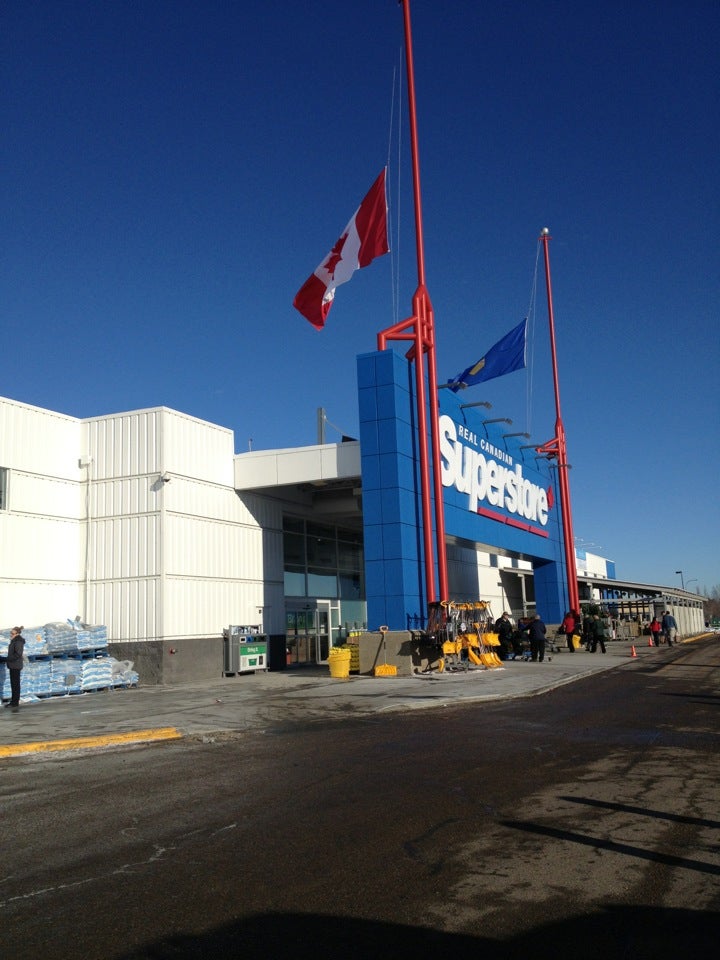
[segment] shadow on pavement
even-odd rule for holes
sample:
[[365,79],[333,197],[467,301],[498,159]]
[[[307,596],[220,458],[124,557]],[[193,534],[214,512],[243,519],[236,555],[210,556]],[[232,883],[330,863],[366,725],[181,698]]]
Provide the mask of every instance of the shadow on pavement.
[[169,938],[125,955],[125,960],[181,960],[241,957],[245,960],[283,960],[310,953],[322,957],[340,956],[345,960],[366,960],[370,957],[446,956],[456,960],[525,960],[529,957],[579,956],[586,960],[608,960],[612,958],[631,957],[636,960],[677,960],[678,956],[692,956],[717,944],[720,914],[677,909],[617,906],[600,908],[596,914],[548,924],[509,940],[500,942],[489,937],[476,937],[402,925],[328,916],[271,913],[252,917],[198,936]]

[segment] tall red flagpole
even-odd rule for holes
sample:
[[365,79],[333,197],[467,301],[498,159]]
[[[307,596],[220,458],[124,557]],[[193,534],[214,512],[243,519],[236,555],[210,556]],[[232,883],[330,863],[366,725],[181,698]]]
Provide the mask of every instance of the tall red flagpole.
[[[415,362],[416,395],[419,445],[419,458],[426,594],[428,603],[437,600],[432,532],[431,486],[434,494],[437,562],[440,599],[448,599],[448,584],[443,495],[440,470],[439,415],[433,310],[425,282],[425,275],[414,72],[410,16],[410,0],[400,0],[403,7],[414,196],[418,284],[413,297],[413,316],[377,334],[378,350],[385,350],[387,340],[413,340],[413,345],[408,354]],[[428,404],[425,386],[425,356],[427,360],[427,385],[429,396],[430,432],[432,447],[432,465],[429,457],[427,416]]]
[[559,384],[556,350],[553,306],[549,256],[549,230],[544,227],[539,238],[543,245],[553,374],[556,412],[555,437],[551,440],[537,448],[538,453],[543,453],[557,458],[564,550],[566,569],[569,609],[580,612],[578,583],[575,556],[569,485],[569,472],[570,466],[567,461],[566,437],[560,409]]

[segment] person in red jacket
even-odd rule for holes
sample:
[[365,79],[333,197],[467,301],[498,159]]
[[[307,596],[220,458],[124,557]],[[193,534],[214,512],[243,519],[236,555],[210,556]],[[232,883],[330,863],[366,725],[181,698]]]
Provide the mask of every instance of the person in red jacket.
[[566,613],[561,626],[561,630],[565,634],[568,651],[574,653],[575,649],[573,642],[573,635],[579,632],[579,614],[571,610]]
[[659,646],[661,627],[660,622],[655,615],[649,625],[650,633],[654,646]]

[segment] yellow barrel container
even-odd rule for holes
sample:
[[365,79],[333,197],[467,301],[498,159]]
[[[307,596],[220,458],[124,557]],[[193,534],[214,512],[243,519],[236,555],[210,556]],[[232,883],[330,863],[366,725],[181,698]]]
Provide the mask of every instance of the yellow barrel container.
[[331,678],[345,679],[349,678],[350,671],[351,651],[346,647],[332,647],[329,652],[328,657],[328,662]]

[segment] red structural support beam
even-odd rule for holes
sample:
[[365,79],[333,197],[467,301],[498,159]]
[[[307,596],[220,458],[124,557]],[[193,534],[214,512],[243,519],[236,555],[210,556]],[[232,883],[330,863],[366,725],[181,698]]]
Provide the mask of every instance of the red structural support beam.
[[[401,0],[403,6],[414,198],[418,284],[413,299],[413,316],[378,333],[378,349],[385,350],[387,340],[409,340],[414,343],[408,354],[414,360],[416,367],[416,393],[418,432],[419,471],[420,475],[426,595],[427,603],[448,598],[448,585],[443,496],[440,467],[439,410],[435,347],[434,314],[425,281],[424,247],[420,182],[414,71],[410,17],[410,0]],[[431,496],[431,488],[434,494],[436,543],[433,550]],[[439,590],[438,598],[435,576],[435,551],[437,555]],[[432,460],[428,445],[428,431],[431,437]],[[427,370],[427,397],[425,382],[425,366]]]
[[549,230],[544,228],[539,239],[543,245],[553,374],[556,412],[555,437],[551,440],[537,448],[537,452],[557,458],[558,476],[567,582],[568,600],[569,608],[574,611],[580,611],[571,508],[567,456],[566,437],[561,415],[553,304],[549,257]]

